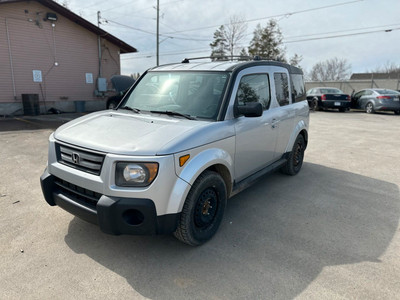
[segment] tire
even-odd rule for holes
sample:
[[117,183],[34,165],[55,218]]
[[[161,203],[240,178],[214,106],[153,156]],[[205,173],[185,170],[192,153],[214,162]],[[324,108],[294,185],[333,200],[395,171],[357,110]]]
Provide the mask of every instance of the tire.
[[374,107],[372,102],[368,102],[365,107],[365,109],[366,113],[371,114],[375,112]]
[[114,109],[119,103],[119,102],[115,100],[112,100],[108,102],[107,105],[107,109]]
[[212,171],[205,171],[195,181],[187,197],[182,210],[177,229],[173,235],[182,242],[192,246],[198,246],[206,242],[212,238],[218,229],[222,220],[227,200],[227,191],[225,183],[221,176],[217,173]]
[[318,101],[317,99],[313,99],[312,104],[312,110],[317,111],[319,110]]
[[400,110],[396,110],[398,111],[394,111],[395,116],[396,115],[400,115]]
[[346,108],[339,108],[339,112],[346,112]]
[[281,170],[284,173],[292,176],[297,174],[300,170],[302,166],[304,157],[305,146],[305,142],[303,137],[300,133],[297,137],[286,163]]

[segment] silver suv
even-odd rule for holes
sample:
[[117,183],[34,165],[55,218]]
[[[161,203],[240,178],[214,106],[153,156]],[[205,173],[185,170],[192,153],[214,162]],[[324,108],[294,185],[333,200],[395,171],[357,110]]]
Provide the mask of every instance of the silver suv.
[[278,169],[290,175],[295,175],[300,171],[308,139],[309,110],[305,95],[302,70],[283,63],[272,61],[230,62],[190,62],[186,59],[182,63],[162,66],[148,70],[133,86],[116,109],[92,113],[61,126],[49,138],[48,165],[40,180],[45,199],[52,206],[56,205],[81,218],[98,225],[103,232],[114,234],[149,234],[172,233],[180,240],[191,245],[200,245],[212,237],[220,225],[228,198],[247,187],[259,177]]

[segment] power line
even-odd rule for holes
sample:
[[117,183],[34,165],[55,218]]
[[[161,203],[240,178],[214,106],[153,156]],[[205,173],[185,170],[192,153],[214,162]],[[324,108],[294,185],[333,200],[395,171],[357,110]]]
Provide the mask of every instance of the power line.
[[302,38],[303,37],[316,36],[328,34],[338,33],[342,33],[354,31],[364,30],[369,29],[373,29],[385,27],[390,26],[399,26],[400,24],[400,23],[396,23],[398,24],[390,24],[378,26],[364,27],[355,29],[351,29],[335,31],[320,33],[309,34],[294,36],[285,37],[284,39]]
[[[329,5],[313,8],[302,10],[286,13],[275,15],[264,17],[246,20],[242,22],[236,22],[237,23],[247,23],[261,20],[274,18],[281,17],[288,17],[293,15],[298,14],[329,8],[346,5],[358,2],[365,1],[363,0],[352,0],[354,1],[349,1],[335,4]],[[213,25],[195,28],[182,30],[173,32],[168,32],[164,34],[171,34],[184,32],[195,31],[204,29],[208,29],[212,28],[219,27],[222,25],[226,26],[227,25],[231,24],[232,23],[224,23],[226,24]],[[235,24],[235,22],[233,23],[232,24]]]
[[[394,31],[400,30],[400,26],[396,28],[390,28],[378,30],[363,32],[358,33],[346,34],[331,36],[319,37],[306,39],[298,40],[283,42],[284,44],[291,43],[306,41],[310,41],[317,40],[334,38],[351,36],[378,33],[386,33]],[[196,53],[201,53],[208,52],[211,50],[209,49],[190,49],[190,50],[178,52],[166,52],[159,56],[167,56],[183,54]],[[139,56],[132,57],[126,58],[121,58],[121,60],[127,60],[143,58],[149,58],[154,56],[155,54],[151,53],[150,51],[148,55],[147,55],[142,52],[141,53],[139,53],[143,55]]]
[[[200,53],[210,52],[210,49],[193,49],[193,51],[188,51],[190,50],[178,52],[167,52],[159,55],[162,56],[170,56],[183,54]],[[157,54],[153,53],[145,54],[142,52],[141,51],[140,55],[136,55],[133,57],[126,58],[122,57],[121,60],[126,61],[126,60],[130,60],[144,58],[151,58],[155,56]]]
[[381,32],[381,33],[384,32],[386,33],[394,31],[400,30],[400,27],[396,28],[392,28],[379,30],[364,32],[348,34],[336,35],[332,36],[320,37],[303,39],[291,41],[283,41],[284,44],[300,42],[307,41],[319,40],[324,39],[328,39],[342,37],[352,36],[369,34]]
[[94,3],[94,4],[78,9],[81,11],[94,6],[97,6],[103,3],[108,2],[109,2],[109,0],[105,0],[98,3]]
[[[116,21],[111,20],[107,19],[103,19],[107,22],[110,22],[127,28],[149,34],[153,35],[157,35],[156,33],[133,27],[128,25],[123,24]],[[200,39],[184,37],[174,36],[173,35],[159,34],[161,36],[168,38],[184,40],[197,41],[208,41],[211,39]]]

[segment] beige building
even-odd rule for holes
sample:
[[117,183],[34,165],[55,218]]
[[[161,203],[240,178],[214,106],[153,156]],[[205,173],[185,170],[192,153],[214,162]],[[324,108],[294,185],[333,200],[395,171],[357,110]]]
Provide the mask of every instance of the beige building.
[[136,52],[136,49],[82,18],[52,0],[21,1],[15,0],[0,0],[0,115],[21,114],[30,110],[33,114],[46,112],[50,108],[56,108],[63,111],[72,112],[85,106],[87,111],[105,109],[105,98],[111,86],[109,82],[110,76],[120,74],[120,54]]

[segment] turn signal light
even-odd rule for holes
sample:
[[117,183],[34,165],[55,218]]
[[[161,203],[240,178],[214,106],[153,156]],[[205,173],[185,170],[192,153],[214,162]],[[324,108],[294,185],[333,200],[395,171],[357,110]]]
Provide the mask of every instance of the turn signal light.
[[188,153],[187,155],[181,156],[179,159],[179,164],[181,168],[188,160],[189,160],[190,156]]

